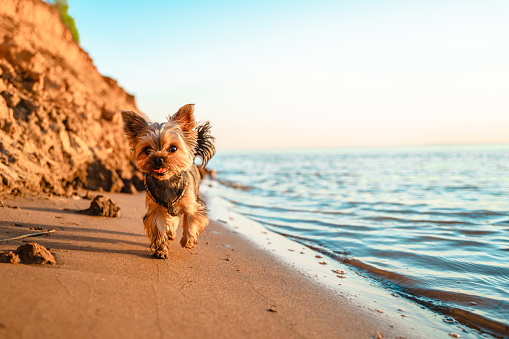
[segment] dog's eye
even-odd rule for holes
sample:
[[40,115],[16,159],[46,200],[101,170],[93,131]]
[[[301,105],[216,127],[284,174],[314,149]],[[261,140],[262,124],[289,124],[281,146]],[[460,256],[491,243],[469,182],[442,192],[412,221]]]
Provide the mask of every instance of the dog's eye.
[[177,147],[174,145],[173,145],[167,150],[172,153],[173,153],[177,151]]
[[145,154],[148,155],[152,152],[151,151],[149,148],[146,148],[144,151]]

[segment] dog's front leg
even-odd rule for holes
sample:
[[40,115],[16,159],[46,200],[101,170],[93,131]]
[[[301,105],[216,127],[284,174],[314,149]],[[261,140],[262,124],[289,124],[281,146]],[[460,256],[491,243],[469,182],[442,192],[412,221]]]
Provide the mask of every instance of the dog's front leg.
[[182,223],[183,229],[183,235],[181,241],[181,246],[189,249],[194,247],[197,243],[197,238],[199,234],[205,227],[208,223],[208,219],[206,214],[204,208],[199,208],[195,213],[191,214],[184,214]]
[[145,230],[151,243],[151,249],[153,246],[155,253],[152,255],[156,258],[160,259],[164,259],[168,258],[167,241],[168,241],[167,228],[167,213],[160,208],[156,207],[154,208],[149,208],[146,214],[143,219]]
[[176,238],[176,232],[179,224],[180,218],[178,217],[173,217],[168,214],[167,221],[167,233],[168,239],[173,240]]

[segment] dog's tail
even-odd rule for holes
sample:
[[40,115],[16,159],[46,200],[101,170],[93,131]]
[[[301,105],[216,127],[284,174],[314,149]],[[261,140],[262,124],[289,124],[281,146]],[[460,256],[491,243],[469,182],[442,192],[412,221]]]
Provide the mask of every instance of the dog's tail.
[[201,157],[202,163],[200,166],[204,168],[208,162],[213,156],[215,154],[214,137],[210,135],[211,126],[209,121],[205,121],[198,124],[196,128],[197,134],[197,146],[195,150],[195,156]]

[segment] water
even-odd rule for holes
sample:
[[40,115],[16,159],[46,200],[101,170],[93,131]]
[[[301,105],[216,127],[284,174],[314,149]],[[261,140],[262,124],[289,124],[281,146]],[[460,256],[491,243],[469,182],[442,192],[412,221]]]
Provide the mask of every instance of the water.
[[236,211],[259,222],[267,228],[290,238],[356,268],[362,274],[378,280],[399,294],[414,300],[434,310],[450,316],[457,321],[498,336],[509,336],[509,200],[509,145],[493,146],[420,147],[404,149],[363,149],[233,154],[218,154],[209,165],[218,171],[221,195],[234,204]]

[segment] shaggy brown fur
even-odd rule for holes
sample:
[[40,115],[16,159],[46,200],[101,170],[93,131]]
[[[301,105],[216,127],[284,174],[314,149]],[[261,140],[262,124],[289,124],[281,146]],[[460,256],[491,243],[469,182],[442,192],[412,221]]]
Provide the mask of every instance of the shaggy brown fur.
[[133,153],[136,166],[145,174],[147,191],[146,204],[147,212],[143,219],[145,230],[155,251],[153,256],[164,259],[168,257],[167,241],[176,239],[176,231],[180,221],[182,221],[183,233],[180,244],[187,249],[196,246],[198,235],[208,223],[205,205],[200,198],[199,190],[200,176],[198,169],[194,162],[196,157],[200,157],[202,162],[201,166],[205,166],[215,153],[214,139],[210,134],[211,127],[209,121],[197,125],[194,116],[194,105],[189,104],[182,107],[174,115],[169,116],[166,123],[151,123],[133,111],[122,111],[122,116],[125,134]]

